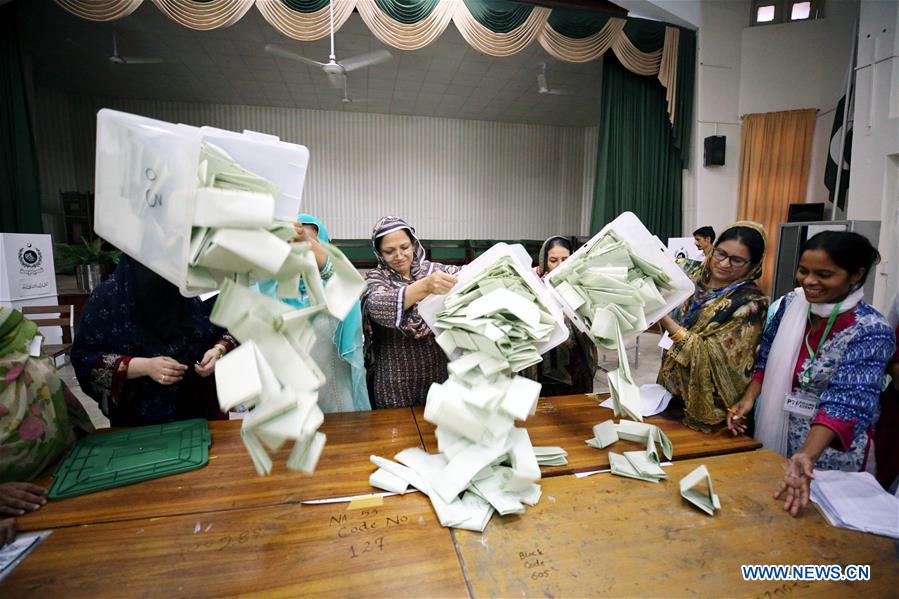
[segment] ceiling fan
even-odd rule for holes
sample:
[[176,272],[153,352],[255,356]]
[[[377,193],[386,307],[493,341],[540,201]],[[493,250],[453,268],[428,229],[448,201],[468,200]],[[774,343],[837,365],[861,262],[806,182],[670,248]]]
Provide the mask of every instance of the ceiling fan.
[[553,89],[548,87],[546,75],[546,63],[541,63],[541,72],[537,75],[538,89],[538,93],[552,95],[571,95],[572,92],[568,90],[559,88]]
[[[266,51],[277,56],[298,61],[321,68],[327,76],[332,86],[337,89],[343,88],[345,92],[347,73],[381,63],[392,59],[392,54],[386,50],[378,50],[346,59],[338,62],[336,58],[334,46],[334,25],[333,2],[330,2],[330,31],[331,49],[328,63],[324,63],[316,61],[271,43],[265,46]],[[349,100],[344,92],[344,103]]]
[[165,62],[162,58],[156,57],[144,57],[122,56],[119,53],[117,45],[117,36],[115,31],[113,31],[113,51],[112,55],[108,57],[110,63],[118,65],[143,64],[153,64]]

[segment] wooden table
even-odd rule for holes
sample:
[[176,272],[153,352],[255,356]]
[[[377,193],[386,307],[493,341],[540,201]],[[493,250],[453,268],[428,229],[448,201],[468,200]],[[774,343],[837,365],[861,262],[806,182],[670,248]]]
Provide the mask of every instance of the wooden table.
[[323,595],[340,596],[467,596],[467,589],[449,530],[441,527],[427,498],[418,492],[406,496],[386,497],[382,506],[365,510],[347,510],[347,504],[275,506],[126,521],[57,529],[0,584],[0,595],[11,597],[128,597],[192,597],[254,595],[270,597]]
[[[612,411],[598,406],[607,396],[590,394],[540,398],[536,413],[522,425],[528,430],[532,444],[536,446],[560,446],[568,452],[568,464],[564,466],[549,466],[540,468],[544,476],[554,476],[599,469],[608,468],[608,451],[620,452],[644,449],[645,445],[622,440],[603,450],[598,450],[587,445],[585,441],[593,436],[592,427],[613,417]],[[669,420],[658,415],[644,420],[660,427],[672,442],[675,460],[687,459],[754,450],[762,447],[760,442],[745,436],[733,437],[727,430],[714,434],[705,434],[686,427],[682,422]],[[430,452],[438,451],[434,425],[424,420],[424,408],[419,406],[413,409],[425,449]]]
[[[791,518],[770,495],[782,476],[782,458],[766,450],[677,462],[666,470],[670,480],[655,484],[604,474],[579,479],[569,476],[542,480],[543,498],[522,516],[494,517],[483,534],[455,530],[458,549],[475,597],[519,596],[759,596],[892,596],[899,584],[899,559],[892,539],[831,527],[811,504],[799,518]],[[870,582],[744,582],[741,573],[741,564],[804,564],[871,565]],[[723,509],[712,518],[680,497],[677,481],[700,464],[707,464]]]
[[[50,502],[41,509],[19,519],[19,529],[36,530],[71,525],[284,504],[310,499],[370,493],[376,491],[368,483],[369,476],[375,469],[368,456],[375,451],[391,457],[406,447],[421,447],[420,437],[410,408],[366,412],[327,414],[320,430],[327,435],[327,443],[314,474],[310,476],[286,470],[286,462],[291,448],[290,443],[273,455],[273,473],[269,476],[258,476],[240,438],[240,421],[214,421],[208,424],[213,437],[208,465],[199,470],[81,496]],[[49,487],[52,468],[35,482]]]

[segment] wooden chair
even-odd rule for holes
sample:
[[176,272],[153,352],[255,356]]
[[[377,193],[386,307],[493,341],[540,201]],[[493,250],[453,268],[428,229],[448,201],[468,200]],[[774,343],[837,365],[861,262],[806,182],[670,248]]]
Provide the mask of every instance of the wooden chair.
[[[58,366],[64,365],[71,349],[73,337],[74,319],[74,305],[41,306],[22,306],[21,312],[41,327],[58,326],[62,329],[62,344],[44,344],[41,352],[54,358],[54,363]],[[57,362],[58,357],[62,357],[62,363]]]

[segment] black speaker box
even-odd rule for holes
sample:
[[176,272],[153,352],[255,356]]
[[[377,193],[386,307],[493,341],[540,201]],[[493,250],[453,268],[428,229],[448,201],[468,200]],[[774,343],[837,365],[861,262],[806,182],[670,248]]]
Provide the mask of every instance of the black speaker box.
[[704,139],[704,166],[720,166],[725,164],[726,136],[709,136]]

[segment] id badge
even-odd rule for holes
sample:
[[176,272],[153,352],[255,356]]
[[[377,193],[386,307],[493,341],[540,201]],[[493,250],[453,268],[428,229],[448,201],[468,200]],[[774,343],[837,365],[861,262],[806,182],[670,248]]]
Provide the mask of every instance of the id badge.
[[785,396],[784,411],[805,419],[811,419],[817,411],[818,401],[817,397],[801,390],[797,390]]

